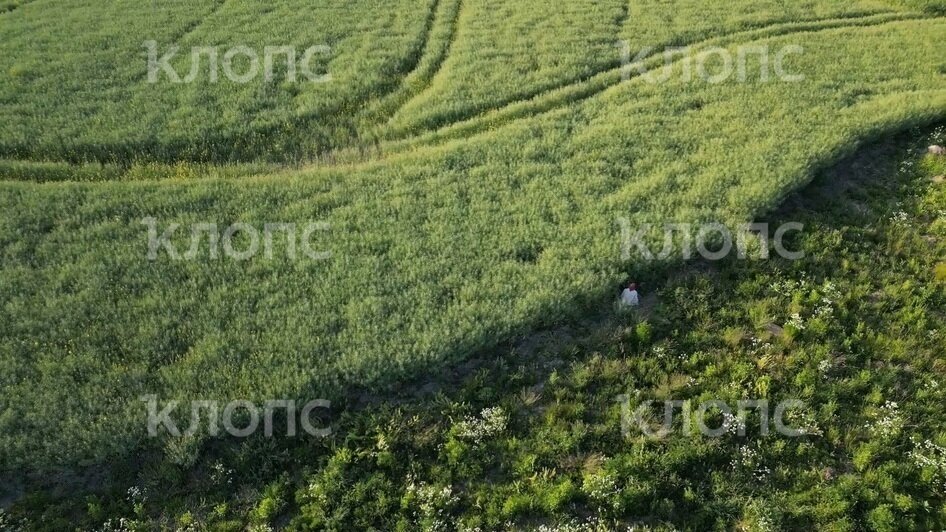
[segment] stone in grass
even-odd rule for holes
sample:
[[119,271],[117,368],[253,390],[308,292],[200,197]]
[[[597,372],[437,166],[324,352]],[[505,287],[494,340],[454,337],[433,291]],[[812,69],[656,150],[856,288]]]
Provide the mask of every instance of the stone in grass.
[[932,155],[941,156],[946,155],[946,149],[942,146],[937,145],[933,145],[928,148],[928,153]]
[[937,184],[942,184],[945,180],[946,182],[946,176],[942,175],[937,175],[932,178],[932,181]]

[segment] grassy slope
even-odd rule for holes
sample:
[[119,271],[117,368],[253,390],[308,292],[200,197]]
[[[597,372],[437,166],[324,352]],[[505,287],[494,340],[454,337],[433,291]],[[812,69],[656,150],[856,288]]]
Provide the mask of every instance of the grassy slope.
[[[144,392],[169,397],[251,398],[335,396],[349,385],[387,385],[420,369],[453,361],[524,328],[580,313],[584,302],[597,299],[629,265],[620,262],[615,216],[630,215],[636,222],[703,219],[746,220],[772,206],[811,176],[812,172],[876,133],[941,117],[946,101],[936,44],[946,33],[943,21],[907,21],[874,27],[805,32],[762,41],[774,46],[804,41],[807,52],[788,67],[809,75],[801,84],[646,84],[638,80],[608,90],[577,105],[516,122],[494,132],[352,170],[317,170],[292,176],[92,185],[3,183],[0,198],[1,291],[7,295],[0,322],[0,384],[10,404],[0,418],[4,465],[17,467],[94,460],[135,447],[143,435],[143,404],[133,400]],[[319,243],[334,253],[334,260],[318,263],[255,259],[243,263],[209,260],[148,263],[146,229],[137,222],[148,215],[183,224],[329,221],[333,228]],[[187,249],[188,234],[182,234],[177,247]]]
[[[913,134],[866,149],[820,177],[764,220],[775,226],[790,221],[805,224],[788,247],[806,251],[803,260],[698,262],[682,268],[644,273],[646,312],[619,315],[600,309],[586,320],[529,335],[446,372],[434,371],[379,403],[337,405],[330,440],[252,438],[244,443],[207,448],[193,466],[194,450],[181,449],[156,464],[118,466],[97,494],[54,496],[58,483],[31,492],[12,509],[5,522],[43,529],[77,524],[92,526],[126,517],[131,528],[200,526],[219,531],[274,524],[296,529],[440,530],[453,525],[486,529],[524,529],[546,524],[557,530],[713,530],[899,530],[938,529],[946,522],[946,422],[941,415],[946,367],[942,352],[946,306],[946,184],[929,180],[946,172],[946,160],[921,156],[927,143],[946,141],[943,126],[929,138]],[[812,434],[798,439],[760,435],[751,417],[747,436],[686,437],[679,431],[662,441],[622,437],[617,395],[639,390],[639,399],[722,399],[732,404],[742,398],[802,399],[808,406],[789,420]],[[479,418],[482,409],[497,407],[509,418],[504,428],[476,441],[465,434],[462,422]],[[918,454],[939,463],[924,465]],[[144,496],[128,496],[133,486]]]

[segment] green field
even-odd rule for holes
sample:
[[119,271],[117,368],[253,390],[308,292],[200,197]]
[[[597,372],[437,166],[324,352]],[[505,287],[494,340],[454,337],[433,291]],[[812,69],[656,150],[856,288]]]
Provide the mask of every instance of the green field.
[[[344,405],[356,396],[394,394],[419,376],[435,375],[537,328],[555,327],[600,311],[626,276],[673,272],[680,262],[642,263],[622,259],[618,218],[642,224],[752,221],[771,212],[816,175],[873,140],[946,120],[946,4],[941,1],[677,2],[436,0],[388,2],[210,1],[108,2],[32,0],[0,8],[0,211],[0,479],[126,460],[142,453],[159,458],[226,444],[210,439],[147,438],[142,395],[186,401],[325,397]],[[148,82],[146,40],[180,48],[176,71],[189,71],[191,47],[329,46],[318,66],[333,79],[323,83],[290,83],[285,80]],[[173,224],[327,224],[312,240],[328,260],[293,260],[279,242],[273,258],[258,254],[244,261],[212,257],[205,246],[194,260],[148,259],[148,217],[163,229]],[[804,50],[785,57],[784,68],[805,78],[795,82],[762,78],[760,57],[749,55],[746,80],[685,80],[687,62],[719,46],[735,55],[745,46]],[[663,48],[677,47],[666,82],[654,83],[622,65],[620,41],[651,71],[664,66]],[[703,497],[698,527],[736,527],[740,513]],[[297,527],[394,526],[367,518],[320,522],[300,497],[292,512],[309,515]],[[601,514],[622,523],[646,512],[682,527],[685,516],[632,505]],[[527,505],[523,512],[500,512],[481,524],[490,530],[503,520],[566,514]],[[893,523],[942,523],[942,492],[925,521],[892,508]],[[859,507],[835,510],[857,527],[883,519]],[[118,505],[87,518],[94,527],[124,510]],[[184,229],[171,239],[177,250],[188,250],[191,234]]]
[[[403,77],[420,62],[431,16],[427,3],[417,0],[381,4],[369,1],[313,4],[299,1],[267,2],[265,8],[251,3],[227,1],[75,2],[66,6],[40,0],[25,5],[4,16],[0,31],[6,53],[0,62],[3,133],[0,143],[0,156],[22,159],[86,161],[250,161],[262,159],[286,161],[351,141],[360,107],[397,91]],[[284,60],[274,62],[278,73],[271,81],[242,84],[223,78],[211,84],[205,55],[195,83],[174,83],[164,74],[154,83],[147,83],[147,41],[156,41],[162,56],[175,44],[182,50],[170,62],[182,78],[192,67],[190,48],[244,45],[262,51],[264,46],[291,46],[301,51],[316,45],[330,46],[331,54],[319,54],[314,62],[333,75],[333,83],[287,83]]]

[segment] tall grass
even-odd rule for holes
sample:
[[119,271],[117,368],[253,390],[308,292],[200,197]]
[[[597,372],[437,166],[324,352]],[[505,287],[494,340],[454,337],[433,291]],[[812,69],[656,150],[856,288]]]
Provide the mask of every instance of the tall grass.
[[[417,48],[423,41],[430,3],[417,0],[329,2],[282,0],[264,3],[218,0],[142,2],[123,0],[107,3],[83,0],[67,3],[37,0],[0,17],[0,39],[4,50],[0,62],[0,157],[22,159],[109,162],[128,164],[136,162],[175,162],[294,161],[357,141],[358,112],[367,101],[379,98],[396,88],[401,78],[415,66]],[[288,81],[284,55],[276,56],[276,75],[270,82],[260,75],[246,83],[234,82],[218,71],[219,81],[211,82],[207,56],[203,56],[194,82],[175,84],[162,71],[156,83],[149,83],[146,41],[157,41],[160,58],[175,45],[181,50],[170,63],[182,79],[192,70],[191,47],[218,47],[218,68],[227,49],[246,45],[259,55],[261,72],[265,47],[293,47],[300,57],[311,46],[327,45],[331,52],[312,61],[334,77],[331,83],[311,83],[300,74],[296,82]]]
[[[657,86],[633,79],[566,108],[512,122],[489,133],[417,150],[376,164],[244,178],[93,183],[0,183],[0,398],[0,466],[23,468],[96,460],[135,449],[144,442],[145,410],[137,397],[152,392],[166,399],[336,397],[358,389],[391,386],[417,370],[452,362],[535,324],[552,323],[606,301],[616,281],[648,264],[622,262],[616,217],[627,216],[637,223],[745,221],[768,209],[824,166],[871,136],[944,117],[946,98],[937,43],[946,37],[946,23],[940,20],[913,20],[868,27],[841,28],[772,37],[757,42],[776,47],[801,41],[806,53],[791,56],[789,70],[807,75],[800,83],[729,82],[713,85],[676,79]],[[331,227],[315,244],[334,253],[331,261],[311,262],[259,256],[244,262],[202,256],[195,261],[147,260],[147,230],[139,221],[150,215],[169,225],[328,221]],[[186,250],[190,235],[180,233],[176,246]]]

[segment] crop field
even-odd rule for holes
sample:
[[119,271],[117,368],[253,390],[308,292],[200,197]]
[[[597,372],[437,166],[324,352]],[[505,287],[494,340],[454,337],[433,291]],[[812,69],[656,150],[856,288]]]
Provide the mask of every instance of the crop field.
[[[696,451],[626,488],[620,505],[583,483],[554,476],[569,467],[551,463],[554,449],[531,453],[513,443],[494,453],[516,462],[462,467],[467,451],[448,429],[446,451],[431,452],[424,442],[365,450],[353,442],[385,437],[378,425],[413,430],[400,416],[416,413],[432,434],[470,412],[470,404],[510,398],[530,386],[494,367],[496,387],[474,378],[482,393],[441,394],[458,402],[428,420],[432,406],[399,413],[395,395],[503,349],[533,331],[559,328],[610,309],[616,287],[629,279],[667,278],[684,266],[682,248],[658,260],[627,256],[621,223],[648,228],[670,223],[739,225],[768,216],[818,175],[864,148],[903,131],[926,130],[946,120],[946,2],[937,0],[276,0],[0,1],[0,529],[530,529],[597,515],[602,530],[640,525],[656,528],[763,530],[767,518],[776,528],[929,529],[946,523],[946,469],[887,473],[892,500],[834,493],[838,507],[812,509],[820,492],[808,482],[782,483],[798,510],[776,515],[758,509],[779,494],[772,484],[754,495],[702,476],[685,486]],[[212,433],[150,434],[146,401],[305,401],[324,397],[346,414],[331,438],[306,446]],[[736,318],[777,304],[733,293],[739,310],[699,308],[732,329],[713,332],[706,317],[697,323],[682,310],[656,325],[653,343],[638,323],[630,354],[620,344],[627,380],[657,385],[654,372],[706,372],[709,382],[744,381],[748,363],[718,366],[699,358],[727,356],[717,347],[740,344]],[[915,329],[878,328],[873,348],[923,353],[916,367],[942,378],[946,343],[920,327],[942,318],[945,285],[901,286],[915,297]],[[628,365],[627,357],[648,357],[660,339],[688,327],[690,342],[707,351],[686,369]],[[942,268],[942,222],[932,222],[928,246],[888,243],[922,255],[891,264]],[[922,439],[946,446],[943,412],[928,408],[936,399],[915,394],[928,416]],[[867,463],[891,442],[876,437],[844,482],[875,482]],[[568,433],[549,435],[566,455],[606,455],[571,442]],[[239,473],[203,492],[197,489],[227,459]],[[852,452],[855,437],[838,429],[828,435],[836,453]],[[575,409],[560,418],[602,431],[611,419],[587,420]],[[811,472],[792,461],[811,454],[800,445],[778,475]],[[579,385],[560,393],[587,395],[588,405],[614,404]],[[864,330],[825,326],[824,333],[857,337],[868,350]],[[897,381],[858,383],[875,400]],[[521,422],[517,442],[541,439],[534,425]],[[182,405],[167,418],[187,428],[192,410]],[[781,346],[792,361],[792,349],[828,349],[814,341]],[[855,402],[856,392],[816,395],[826,401]],[[771,389],[812,392],[802,378]],[[543,474],[544,491],[515,491]],[[509,373],[533,363],[506,355]],[[572,373],[604,364],[575,358]],[[489,471],[499,471],[494,492],[481,484]],[[642,241],[660,250],[663,235],[646,233]],[[728,455],[705,442],[710,464]],[[152,482],[151,499],[138,498],[138,483]],[[682,490],[669,495],[656,485],[661,477]],[[936,160],[923,160],[924,173],[943,173]],[[598,351],[614,354],[614,343],[590,340]],[[722,344],[693,339],[710,333],[726,336]],[[209,492],[224,509],[196,502]],[[756,383],[754,393],[767,396],[770,387]]]
[[[0,68],[5,73],[0,88],[4,128],[0,156],[21,159],[89,161],[178,160],[220,161],[287,160],[348,141],[356,124],[354,117],[365,102],[396,91],[403,76],[417,63],[424,48],[429,6],[420,0],[380,4],[372,1],[315,4],[298,1],[267,2],[265,8],[250,3],[219,0],[195,2],[158,0],[151,2],[31,2],[6,15],[0,30],[6,53]],[[263,51],[278,36],[278,45],[302,51],[313,45],[328,46],[331,52],[314,55],[310,68],[331,73],[333,83],[290,84],[285,73],[257,83],[237,83],[218,74],[218,82],[211,82],[208,54],[192,61],[191,47],[209,48],[234,43]],[[170,58],[170,67],[182,79],[196,66],[199,76],[194,83],[177,83],[162,70],[155,83],[147,83],[146,41],[155,41],[161,58],[177,45],[182,51]],[[286,69],[285,56],[276,56],[273,69]],[[249,65],[234,65],[233,72],[248,73]]]

